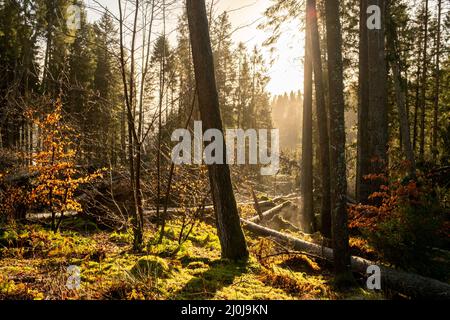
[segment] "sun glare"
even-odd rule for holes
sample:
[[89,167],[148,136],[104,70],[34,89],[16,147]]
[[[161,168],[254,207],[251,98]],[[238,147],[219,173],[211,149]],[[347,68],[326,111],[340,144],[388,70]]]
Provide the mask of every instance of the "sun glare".
[[[298,21],[292,21],[283,23],[281,37],[272,49],[266,47],[262,49],[266,63],[272,62],[268,67],[268,75],[270,79],[267,89],[272,95],[279,95],[287,92],[303,90],[303,66],[302,61],[304,54],[304,35],[300,30]],[[229,12],[231,22],[234,28],[240,28],[237,32],[233,33],[233,39],[237,42],[243,42],[250,49],[256,45],[261,48],[265,40],[271,35],[271,31],[258,30],[257,26],[265,20],[264,11],[273,3],[268,0],[232,0],[230,1],[219,1],[217,14],[225,11]]]

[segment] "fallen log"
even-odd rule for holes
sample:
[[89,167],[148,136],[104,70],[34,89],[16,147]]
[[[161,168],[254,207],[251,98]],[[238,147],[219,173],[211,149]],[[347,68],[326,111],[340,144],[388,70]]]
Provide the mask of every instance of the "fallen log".
[[268,221],[268,225],[273,226],[273,225],[277,226],[277,229],[280,230],[288,230],[296,232],[300,232],[300,229],[296,226],[284,218],[280,215],[275,215],[273,218]]
[[[271,202],[273,201],[260,201],[258,202],[259,204],[260,208],[264,213],[264,211],[269,209],[277,205],[276,204],[276,203]],[[239,203],[238,205],[240,205]]]
[[[430,299],[450,299],[450,285],[437,280],[410,273],[400,271],[384,266],[379,265],[377,263],[358,257],[351,256],[351,260],[352,270],[362,274],[367,274],[367,268],[372,265],[377,265],[381,268],[381,278],[382,288],[389,288],[413,298]],[[333,261],[333,250],[329,248],[325,247],[299,239],[259,225],[248,220],[240,219],[243,223],[244,228],[258,235],[272,237],[290,246],[297,251],[302,251],[312,255],[320,257],[329,261]]]
[[[281,210],[287,206],[293,204],[289,201],[287,201],[269,210],[262,213],[261,215],[262,219],[270,219],[275,215],[281,211]],[[256,216],[251,218],[248,221],[257,223],[258,222],[262,221],[260,217],[261,216]]]
[[294,198],[298,196],[297,195],[296,193],[290,193],[290,194],[282,196],[278,196],[272,199],[272,200],[270,201],[275,202],[279,200],[286,200],[284,199],[289,200],[290,198]]
[[[28,221],[32,221],[43,220],[52,218],[52,214],[50,213],[28,213],[26,214],[26,218]],[[67,212],[62,213],[64,214],[59,213],[61,212],[55,213],[55,218],[61,218],[61,216],[66,217],[73,217],[78,215],[81,213],[74,211],[69,211]]]

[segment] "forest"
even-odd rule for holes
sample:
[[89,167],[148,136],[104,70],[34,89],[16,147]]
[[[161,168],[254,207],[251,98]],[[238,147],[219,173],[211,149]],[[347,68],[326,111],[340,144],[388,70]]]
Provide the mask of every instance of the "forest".
[[437,0],[12,0],[0,0],[0,300],[450,300],[450,1]]

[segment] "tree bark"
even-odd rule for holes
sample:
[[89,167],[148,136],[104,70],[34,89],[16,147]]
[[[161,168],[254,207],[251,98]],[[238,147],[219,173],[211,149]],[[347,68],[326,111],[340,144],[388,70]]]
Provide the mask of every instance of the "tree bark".
[[[380,179],[366,179],[366,176],[372,174],[378,175],[385,174],[388,160],[387,156],[388,140],[388,116],[387,93],[387,68],[385,48],[385,24],[386,4],[386,0],[362,0],[361,11],[360,31],[361,35],[360,59],[362,64],[360,78],[360,111],[358,129],[363,131],[359,134],[359,140],[358,144],[360,148],[358,158],[360,162],[358,176],[359,185],[358,190],[358,200],[363,203],[368,201],[370,195],[380,190],[380,186],[384,182]],[[372,5],[377,5],[381,11],[381,28],[369,29],[367,25],[367,8]]]
[[328,118],[325,99],[325,95],[321,54],[319,30],[318,29],[316,0],[308,0],[308,7],[311,11],[311,30],[312,56],[314,73],[314,77],[316,100],[316,108],[319,137],[322,194],[321,209],[321,231],[324,236],[331,239],[331,211],[330,166],[329,136],[328,129]]
[[[214,66],[205,4],[205,0],[187,0],[187,11],[196,81],[198,92],[198,99],[200,112],[204,130],[213,129],[223,131],[215,78]],[[248,252],[244,235],[240,223],[236,202],[233,191],[229,168],[226,162],[226,148],[223,149],[223,164],[214,164],[208,165],[208,169],[214,204],[216,223],[222,251],[222,257],[233,260],[248,259]],[[225,142],[222,135],[223,144],[225,147]]]
[[426,98],[427,83],[428,63],[427,59],[428,41],[428,25],[429,15],[428,11],[429,5],[429,0],[425,0],[425,23],[424,42],[423,55],[422,76],[421,99],[421,104],[420,106],[421,110],[420,133],[420,138],[419,159],[422,163],[425,159],[425,129],[426,107]]
[[125,53],[123,23],[124,24],[121,0],[117,4],[119,4],[120,54],[120,62],[127,115],[128,133],[128,163],[130,174],[130,188],[133,192],[133,197],[132,202],[129,206],[133,222],[133,231],[134,235],[133,244],[133,249],[137,251],[141,251],[143,239],[143,213],[141,191],[141,185],[140,181],[141,177],[140,171],[141,167],[141,144],[138,137],[135,125],[135,117],[136,103],[135,94],[134,90],[135,86],[134,82],[135,72],[135,44],[137,29],[137,25],[139,5],[139,1],[136,1],[132,36],[129,87],[127,79],[127,71],[125,59]]
[[400,62],[399,64],[400,56],[397,47],[397,35],[396,26],[393,21],[390,12],[388,12],[388,19],[387,23],[388,27],[387,38],[391,59],[390,63],[393,73],[394,82],[399,118],[402,146],[409,164],[409,170],[411,175],[414,175],[416,167],[414,152],[412,148],[409,123],[408,121],[406,103],[406,81],[402,78],[400,68]]
[[438,21],[437,30],[436,53],[436,65],[435,88],[434,100],[433,121],[432,148],[432,155],[433,163],[436,163],[437,157],[439,152],[438,149],[438,128],[439,108],[440,86],[440,71],[441,39],[441,18],[442,4],[442,0],[438,0],[438,12],[437,23]]
[[366,0],[360,0],[360,32],[359,55],[359,81],[358,104],[358,124],[357,159],[356,195],[358,202],[364,202],[367,198],[369,194],[368,185],[365,180],[364,176],[368,174],[369,170],[370,156],[369,157],[370,151],[368,140],[369,134],[369,129],[367,125],[368,121],[369,94],[368,87],[368,56],[367,27],[366,25],[367,17],[366,9],[368,5]]
[[346,285],[353,280],[350,270],[350,256],[348,227],[347,204],[346,193],[347,195],[346,162],[345,147],[346,139],[344,114],[345,110],[344,100],[342,46],[339,0],[329,0],[325,2],[327,38],[328,60],[329,103],[330,117],[331,170],[330,174],[331,178],[332,200],[332,239],[334,250],[334,260],[336,279],[337,284],[341,284]]
[[414,112],[413,131],[413,149],[415,153],[417,151],[418,133],[418,116],[420,101],[420,94],[421,72],[421,68],[420,64],[422,51],[421,39],[419,39],[418,52],[418,63],[416,75],[415,94]]
[[302,155],[301,178],[302,207],[301,214],[301,225],[303,230],[307,233],[313,233],[315,230],[315,223],[313,203],[313,156],[312,103],[312,90],[313,73],[311,40],[311,19],[310,15],[311,11],[310,2],[308,4],[306,16],[305,49],[304,72],[304,89],[303,112],[302,143]]

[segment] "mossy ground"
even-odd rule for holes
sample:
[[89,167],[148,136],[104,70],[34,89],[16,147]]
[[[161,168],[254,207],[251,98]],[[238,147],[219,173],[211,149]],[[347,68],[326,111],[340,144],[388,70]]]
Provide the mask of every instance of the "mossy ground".
[[[167,235],[162,244],[156,244],[157,234],[154,230],[147,230],[145,251],[137,255],[131,251],[132,235],[127,232],[107,232],[91,226],[87,227],[78,218],[72,218],[63,225],[63,230],[74,229],[56,234],[39,225],[24,225],[2,229],[0,233],[0,299],[222,299],[278,299],[380,299],[382,295],[358,289],[344,292],[337,291],[333,288],[330,268],[321,262],[302,255],[280,254],[269,240],[258,238],[250,234],[246,234],[251,254],[249,262],[231,262],[220,259],[220,245],[213,226],[200,222],[182,245],[177,244],[182,222],[171,221],[167,229]],[[77,290],[69,290],[66,285],[69,275],[66,268],[70,265],[79,266],[81,273],[81,287]]]

